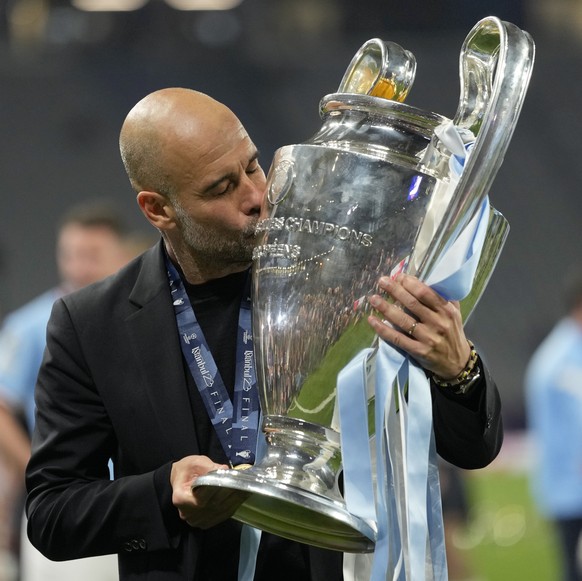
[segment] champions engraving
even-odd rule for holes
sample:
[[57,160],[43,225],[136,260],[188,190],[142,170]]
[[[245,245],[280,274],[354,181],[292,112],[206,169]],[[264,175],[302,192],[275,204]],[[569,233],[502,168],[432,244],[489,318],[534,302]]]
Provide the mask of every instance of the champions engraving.
[[273,258],[280,258],[292,260],[298,260],[300,253],[300,247],[296,245],[278,243],[276,239],[274,243],[257,246],[253,251],[253,259],[268,257]]
[[257,225],[257,232],[278,231],[300,232],[323,236],[327,236],[344,241],[352,242],[369,248],[373,243],[373,238],[371,234],[361,232],[351,228],[328,222],[290,216],[292,217],[277,217],[264,219]]

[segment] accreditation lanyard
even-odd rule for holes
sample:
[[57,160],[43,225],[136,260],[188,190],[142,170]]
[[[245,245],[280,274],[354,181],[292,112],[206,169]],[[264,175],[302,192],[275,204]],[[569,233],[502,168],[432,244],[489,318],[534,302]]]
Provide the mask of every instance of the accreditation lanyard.
[[234,396],[234,403],[230,398],[193,309],[179,273],[166,255],[166,266],[182,351],[213,426],[232,467],[242,463],[254,464],[259,421],[259,402],[254,359],[251,323],[251,304],[247,287],[241,301],[238,326]]

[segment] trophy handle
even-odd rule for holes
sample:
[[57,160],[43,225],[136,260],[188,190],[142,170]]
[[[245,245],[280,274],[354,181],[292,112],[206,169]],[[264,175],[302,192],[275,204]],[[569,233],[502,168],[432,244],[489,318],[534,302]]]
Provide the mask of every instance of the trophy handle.
[[492,206],[490,206],[490,214],[484,244],[477,267],[471,290],[467,296],[459,302],[464,325],[466,324],[481,298],[495,268],[504,245],[510,230],[509,224],[505,217],[497,210]]
[[534,63],[535,47],[531,36],[514,25],[494,17],[487,17],[478,22],[467,36],[461,49],[460,62],[461,92],[459,105],[453,121],[456,125],[472,131],[476,138],[473,148],[451,199],[451,211],[445,215],[435,234],[435,243],[420,264],[417,275],[423,279],[427,276],[440,256],[457,237],[480,207],[502,162],[522,107]]
[[384,41],[378,38],[373,38],[364,43],[353,57],[341,81],[337,93],[346,93],[365,94],[401,102],[405,100],[413,84],[416,71],[416,60],[413,54],[394,42]]

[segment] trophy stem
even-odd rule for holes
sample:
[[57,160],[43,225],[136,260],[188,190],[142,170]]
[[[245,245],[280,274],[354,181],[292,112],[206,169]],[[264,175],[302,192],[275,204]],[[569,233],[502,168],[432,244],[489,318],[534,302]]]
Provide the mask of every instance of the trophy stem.
[[248,497],[232,517],[236,520],[277,535],[324,548],[357,553],[371,552],[374,548],[375,531],[372,525],[348,512],[338,485],[341,463],[339,434],[331,429],[290,417],[276,416],[265,416],[263,425],[268,445],[264,456],[256,465],[244,470],[219,470],[198,478],[194,487],[209,486],[239,490],[247,493]]
[[267,475],[283,483],[342,502],[343,499],[338,487],[338,474],[341,468],[340,438],[338,433],[322,426],[291,417],[281,416],[265,416],[263,425],[268,445],[265,455],[256,467]]

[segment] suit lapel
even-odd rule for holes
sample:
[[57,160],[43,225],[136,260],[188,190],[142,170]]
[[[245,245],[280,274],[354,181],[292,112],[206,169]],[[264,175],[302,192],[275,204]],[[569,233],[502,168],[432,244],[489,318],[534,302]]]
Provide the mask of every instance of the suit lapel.
[[183,361],[163,257],[162,243],[145,253],[142,267],[129,299],[136,310],[126,320],[135,355],[143,372],[143,390],[157,424],[158,432],[176,459],[192,454],[198,454],[199,450],[187,387]]

